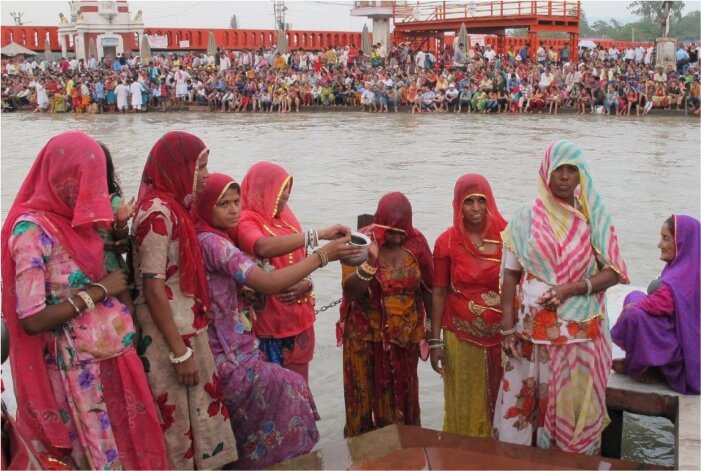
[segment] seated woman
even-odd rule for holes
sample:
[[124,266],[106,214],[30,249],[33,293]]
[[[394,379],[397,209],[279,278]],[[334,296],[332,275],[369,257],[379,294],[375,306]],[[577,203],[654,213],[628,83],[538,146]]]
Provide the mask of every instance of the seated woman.
[[659,288],[647,296],[639,291],[631,292],[624,301],[624,309],[611,332],[612,340],[627,353],[624,359],[614,360],[614,370],[644,381],[649,380],[658,368],[672,389],[683,394],[700,394],[699,361],[701,354],[699,340],[699,248],[700,222],[691,216],[677,215],[667,219],[661,228],[661,239],[658,245],[661,252],[660,259],[668,263],[662,271]]
[[261,469],[310,451],[320,437],[315,422],[319,417],[309,387],[302,376],[279,365],[267,362],[258,347],[258,341],[252,331],[251,319],[239,310],[237,295],[237,285],[245,284],[261,292],[270,293],[279,292],[302,280],[313,271],[342,256],[357,256],[363,249],[347,245],[349,236],[335,240],[297,263],[273,272],[266,272],[235,247],[227,232],[238,225],[240,194],[239,185],[231,178],[222,174],[211,174],[207,180],[196,207],[199,220],[196,227],[208,280],[211,303],[209,311],[209,343],[216,362],[221,382],[221,389],[236,439],[239,457],[233,466],[239,469]]

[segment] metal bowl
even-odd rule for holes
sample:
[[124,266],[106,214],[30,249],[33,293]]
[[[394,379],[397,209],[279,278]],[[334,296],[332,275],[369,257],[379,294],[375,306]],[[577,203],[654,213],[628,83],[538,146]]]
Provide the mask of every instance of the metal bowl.
[[357,266],[361,264],[367,260],[369,252],[369,248],[371,241],[369,237],[362,233],[358,232],[351,232],[351,240],[347,244],[357,246],[364,248],[362,254],[356,257],[352,258],[348,258],[342,259],[342,262],[347,265],[353,266]]

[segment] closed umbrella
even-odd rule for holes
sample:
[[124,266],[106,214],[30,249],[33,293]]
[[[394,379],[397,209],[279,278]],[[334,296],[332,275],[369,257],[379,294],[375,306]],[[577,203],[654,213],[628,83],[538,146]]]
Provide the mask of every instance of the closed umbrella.
[[208,37],[207,52],[208,56],[213,56],[217,53],[217,48],[214,34],[211,30]]
[[44,56],[47,61],[52,62],[53,60],[53,55],[50,43],[50,39],[46,37],[45,43],[45,47]]
[[152,58],[152,54],[148,37],[145,33],[142,38],[140,49],[140,54],[142,63],[149,64]]
[[286,33],[284,30],[278,30],[277,33],[277,51],[281,53],[282,54],[287,52],[288,48],[287,38]]
[[469,50],[470,46],[469,37],[464,23],[462,23],[459,31],[458,38],[458,46],[461,42],[465,46],[465,50]]
[[96,43],[94,38],[91,38],[89,42],[88,51],[88,58],[93,57],[97,58],[97,48]]
[[367,25],[364,25],[361,36],[361,50],[362,50],[364,54],[370,54],[371,52],[371,47],[370,42],[369,31]]

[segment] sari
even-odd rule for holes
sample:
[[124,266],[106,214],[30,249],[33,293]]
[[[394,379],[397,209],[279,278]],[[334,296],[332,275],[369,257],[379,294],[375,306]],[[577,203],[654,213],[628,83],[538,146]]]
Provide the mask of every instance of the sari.
[[298,374],[273,363],[267,362],[259,348],[249,320],[239,309],[238,288],[245,283],[257,265],[234,245],[228,234],[212,225],[212,210],[228,188],[238,186],[232,178],[222,174],[211,174],[197,202],[198,221],[196,226],[209,282],[211,304],[209,312],[209,341],[218,369],[224,401],[228,409],[232,428],[236,438],[239,459],[233,466],[237,469],[262,469],[310,451],[320,438],[316,423],[319,418],[313,397],[305,380]]
[[[161,412],[163,432],[168,452],[169,464],[172,469],[217,469],[237,459],[235,439],[229,421],[228,409],[223,405],[223,396],[215,362],[210,349],[207,334],[209,294],[205,271],[191,210],[196,194],[196,170],[207,149],[200,139],[186,132],[174,131],[162,136],[151,149],[143,173],[132,230],[137,242],[134,251],[135,283],[139,293],[135,301],[137,318],[141,329],[138,348],[154,399]],[[144,278],[162,279],[175,325],[185,344],[193,350],[199,373],[199,383],[195,386],[187,386],[178,382],[169,357],[170,347],[153,319],[144,294],[143,283]]]
[[613,341],[627,353],[624,362],[626,373],[633,375],[641,375],[649,368],[658,367],[673,390],[683,394],[700,394],[699,361],[701,355],[699,340],[700,335],[699,308],[699,241],[701,236],[699,221],[692,216],[674,215],[674,234],[676,249],[676,259],[667,263],[661,274],[661,287],[650,296],[638,291],[631,292],[624,301],[624,309],[611,331]]
[[[532,445],[534,436],[538,447],[546,449],[553,448],[576,453],[597,454],[601,444],[601,433],[609,421],[606,411],[605,395],[611,364],[611,348],[604,292],[570,297],[551,312],[535,302],[549,287],[590,278],[604,268],[610,268],[618,274],[620,282],[628,283],[626,266],[620,252],[616,232],[610,216],[594,186],[589,170],[579,149],[571,142],[559,141],[548,147],[540,166],[537,199],[517,210],[502,236],[505,248],[501,268],[522,272],[515,299],[516,331],[522,358],[506,358],[493,421],[495,438],[505,442]],[[552,172],[561,165],[573,165],[579,169],[580,184],[575,193],[574,208],[557,198],[548,187]]]
[[[288,204],[276,215],[279,199],[288,184],[292,190],[293,178],[279,165],[269,162],[258,162],[249,169],[241,184],[241,204],[242,210],[237,230],[238,247],[255,259],[255,243],[259,238],[280,236],[300,233],[303,229]],[[268,361],[279,364],[300,374],[307,380],[309,365],[313,356],[315,342],[313,325],[315,320],[313,293],[309,292],[306,297],[293,304],[285,304],[275,296],[267,296],[265,305],[258,314],[253,328]],[[287,254],[271,258],[266,262],[274,269],[280,269],[294,264],[306,258],[306,247],[300,247]]]
[[[468,174],[459,178],[455,185],[453,204],[453,225],[442,233],[436,241],[433,255],[435,274],[434,286],[447,288],[444,311],[442,319],[445,359],[444,384],[445,408],[444,431],[469,436],[490,437],[492,432],[492,418],[501,377],[501,310],[499,292],[499,271],[502,252],[501,232],[506,226],[506,222],[499,212],[490,185],[482,175]],[[483,241],[495,244],[497,248],[496,253],[486,253],[472,242],[464,226],[462,208],[466,199],[473,195],[483,196],[487,202],[486,224],[482,235]]]
[[[401,249],[405,252],[402,268],[396,269],[386,267],[381,258],[366,295],[355,301],[343,295],[337,327],[337,342],[343,345],[343,359],[346,420],[343,436],[352,437],[394,423],[420,426],[420,412],[417,369],[421,343],[427,333],[422,293],[432,288],[433,266],[430,249],[424,235],[413,227],[411,204],[404,194],[396,192],[387,194],[380,199],[372,224],[360,230],[375,240],[381,248],[384,243],[387,230],[400,231],[407,235]],[[343,282],[355,273],[355,268],[343,264]]]
[[52,138],[39,153],[10,210],[2,230],[2,309],[12,337],[10,356],[17,402],[17,431],[26,438],[45,468],[53,461],[71,459],[77,468],[106,469],[136,468],[165,469],[168,465],[157,413],[133,343],[135,330],[129,309],[113,296],[108,296],[92,309],[51,330],[28,336],[20,321],[42,311],[49,305],[59,304],[104,277],[103,242],[95,227],[113,220],[108,194],[105,157],[99,145],[85,133],[70,130]]

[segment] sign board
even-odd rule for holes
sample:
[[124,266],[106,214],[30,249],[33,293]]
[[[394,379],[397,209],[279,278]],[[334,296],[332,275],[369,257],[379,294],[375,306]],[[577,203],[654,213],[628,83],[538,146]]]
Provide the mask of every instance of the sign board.
[[166,49],[168,46],[168,37],[164,35],[163,36],[155,35],[149,35],[147,36],[149,44],[152,49]]
[[118,46],[119,44],[119,38],[115,37],[105,37],[101,38],[101,45],[104,46]]
[[487,40],[486,35],[482,34],[468,34],[470,43],[470,46],[473,47],[477,44],[481,45],[479,46],[484,46],[485,44],[486,38]]
[[190,43],[189,40],[183,40],[179,41],[179,47],[182,48],[188,48],[190,47]]

